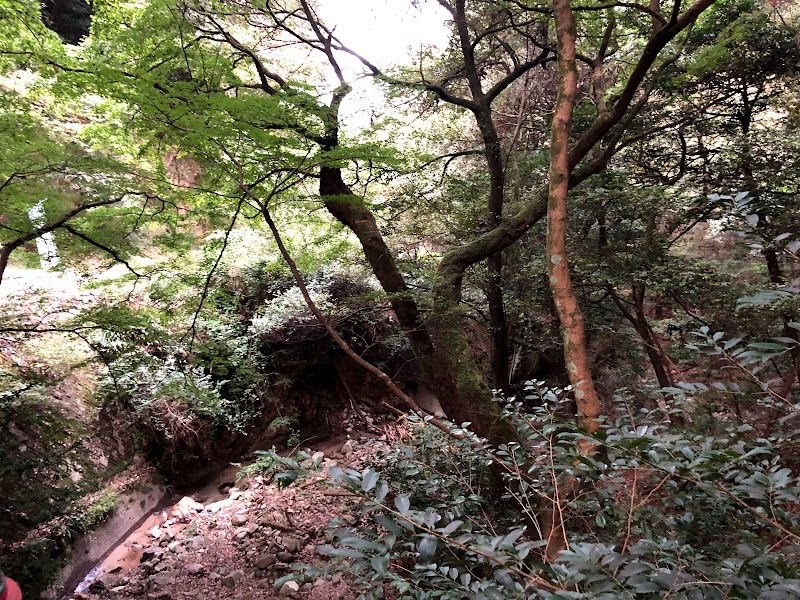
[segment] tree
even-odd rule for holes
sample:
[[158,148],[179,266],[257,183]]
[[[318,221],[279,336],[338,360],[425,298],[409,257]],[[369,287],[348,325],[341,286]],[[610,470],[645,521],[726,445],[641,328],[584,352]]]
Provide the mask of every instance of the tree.
[[[463,326],[461,296],[465,272],[473,265],[489,259],[496,276],[501,252],[515,243],[546,214],[548,182],[542,182],[506,214],[504,210],[506,179],[491,106],[521,74],[548,63],[557,50],[547,22],[552,14],[549,7],[516,3],[439,2],[451,13],[455,71],[438,82],[388,75],[365,58],[358,57],[372,75],[394,86],[426,91],[472,113],[483,142],[490,182],[487,229],[445,251],[434,276],[432,309],[428,319],[411,298],[402,273],[376,222],[373,208],[346,185],[343,164],[381,155],[377,148],[341,141],[338,118],[339,107],[350,89],[340,64],[341,56],[354,54],[320,18],[310,2],[256,4],[240,0],[212,4],[165,0],[151,3],[139,10],[108,5],[94,16],[95,36],[77,56],[55,56],[46,49],[28,49],[22,54],[59,71],[63,86],[94,91],[136,108],[133,123],[153,147],[176,144],[205,163],[206,191],[215,188],[218,212],[231,211],[243,202],[246,214],[261,210],[238,192],[239,168],[246,187],[267,203],[310,179],[319,179],[320,198],[329,212],[358,236],[369,264],[389,296],[426,375],[452,419],[473,422],[476,428],[497,440],[509,434],[503,426],[493,431],[499,418],[486,381],[471,356]],[[682,11],[680,1],[667,8],[621,4],[607,20],[607,12],[575,6],[583,42],[577,56],[591,56],[593,78],[599,81],[602,70],[619,91],[606,99],[598,86],[596,113],[576,128],[566,163],[569,186],[574,187],[603,169],[622,144],[626,132],[646,104],[663,68],[681,48],[677,42],[714,0],[700,0]],[[308,83],[293,83],[278,49],[294,43],[313,49],[337,81],[327,104],[317,99],[325,84],[298,70]],[[639,41],[613,57],[607,56],[609,41],[620,28],[637,36]],[[500,338],[502,304],[496,295],[493,304],[496,366],[507,362]],[[502,47],[505,59],[499,66],[488,58]],[[634,26],[643,13],[650,18],[651,27]],[[130,26],[120,30],[113,25],[124,19]]]

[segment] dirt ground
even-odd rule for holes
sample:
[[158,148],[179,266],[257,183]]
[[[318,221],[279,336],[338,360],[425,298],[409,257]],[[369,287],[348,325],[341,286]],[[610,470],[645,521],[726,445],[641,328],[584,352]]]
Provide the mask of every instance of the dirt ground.
[[[354,433],[327,441],[309,449],[321,468],[318,474],[282,489],[270,475],[260,475],[234,482],[239,466],[233,466],[223,472],[210,484],[151,516],[125,539],[91,572],[74,593],[64,597],[75,600],[128,599],[168,600],[222,598],[240,598],[246,600],[264,600],[278,598],[302,598],[321,600],[350,600],[358,595],[341,572],[315,579],[302,576],[297,563],[324,566],[328,559],[318,553],[318,547],[331,541],[326,528],[335,517],[344,525],[355,525],[360,518],[355,508],[356,497],[326,483],[328,470],[334,466],[362,469],[364,460],[381,450],[388,450],[386,435]],[[276,585],[276,580],[290,573],[301,574],[298,580]]]

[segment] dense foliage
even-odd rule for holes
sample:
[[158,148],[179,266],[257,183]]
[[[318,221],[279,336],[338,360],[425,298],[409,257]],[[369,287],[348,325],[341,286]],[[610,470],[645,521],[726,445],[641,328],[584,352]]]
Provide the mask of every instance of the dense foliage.
[[[166,477],[199,480],[258,440],[268,447],[322,434],[340,403],[385,402],[416,410],[416,390],[431,390],[455,425],[413,420],[416,436],[361,473],[341,473],[338,482],[364,497],[364,529],[342,532],[330,549],[365,588],[392,585],[404,597],[792,598],[797,588],[797,396],[800,383],[799,115],[800,19],[796,3],[773,0],[709,0],[591,5],[576,1],[430,0],[374,12],[371,27],[415,33],[420,23],[444,23],[417,48],[392,58],[360,45],[337,20],[355,20],[329,0],[175,0],[67,2],[0,0],[0,488],[14,490],[0,501],[0,567],[11,547],[22,565],[28,532],[59,517],[77,498],[102,489],[107,477],[141,458],[155,460]],[[65,538],[92,525],[111,510],[104,500],[96,510],[80,511],[41,555],[57,558]],[[263,465],[286,467],[271,454]]]

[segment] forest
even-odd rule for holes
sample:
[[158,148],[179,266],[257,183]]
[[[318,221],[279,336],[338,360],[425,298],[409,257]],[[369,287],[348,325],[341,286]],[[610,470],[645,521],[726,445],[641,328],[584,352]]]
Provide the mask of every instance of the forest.
[[[0,0],[0,571],[20,584],[24,598],[374,598],[378,599],[800,599],[800,6],[793,0],[147,0]],[[118,549],[135,547],[134,567],[100,568]],[[132,531],[160,515],[162,520],[132,546]]]

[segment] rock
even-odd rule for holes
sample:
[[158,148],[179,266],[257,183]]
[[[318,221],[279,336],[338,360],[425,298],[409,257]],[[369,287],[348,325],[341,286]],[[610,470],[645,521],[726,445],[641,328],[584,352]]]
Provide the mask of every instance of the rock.
[[175,579],[174,575],[170,572],[161,572],[150,577],[150,581],[152,585],[158,588],[162,588],[173,585],[175,583]]
[[196,550],[204,546],[206,541],[205,537],[201,535],[198,535],[191,538],[190,543],[191,548]]
[[294,556],[291,552],[282,551],[277,553],[277,559],[283,562],[290,562],[293,560]]
[[289,581],[284,583],[279,592],[279,597],[288,597],[293,595],[299,592],[300,588],[299,584],[295,581]]
[[347,440],[344,444],[341,449],[341,454],[345,456],[347,456],[353,453],[354,449],[354,444],[352,440]]
[[264,553],[257,558],[255,562],[255,566],[260,569],[266,569],[273,565],[277,562],[277,558],[275,554],[269,553]]
[[205,569],[203,565],[199,563],[189,563],[185,568],[188,573],[192,575],[198,575],[203,573]]
[[176,540],[169,543],[167,547],[168,550],[173,553],[179,553],[181,550],[182,542]]
[[166,591],[160,591],[148,594],[147,599],[150,600],[172,600],[172,596],[170,592]]
[[262,526],[267,526],[274,527],[278,529],[286,528],[291,526],[287,517],[283,511],[278,509],[264,515],[261,522]]
[[236,570],[223,577],[221,581],[223,585],[227,587],[232,588],[245,576],[244,571],[240,570]]
[[247,515],[238,513],[231,518],[231,524],[237,527],[245,525],[247,523],[248,519]]
[[222,509],[224,501],[220,501],[218,502],[217,502],[206,505],[205,510],[205,511],[213,514],[218,512]]
[[255,533],[260,529],[259,525],[255,523],[250,523],[246,528],[247,532],[251,535]]
[[164,550],[158,547],[152,546],[143,550],[140,560],[141,564],[142,563],[156,559],[160,558],[163,554]]
[[88,586],[88,592],[92,594],[102,594],[106,592],[107,588],[106,584],[101,579],[97,579]]
[[204,505],[193,498],[192,497],[184,496],[176,505],[179,509],[181,513],[185,515],[191,512],[202,512],[204,509]]
[[303,545],[302,540],[296,537],[292,536],[283,536],[282,543],[283,547],[286,551],[291,553],[295,553],[299,552]]

